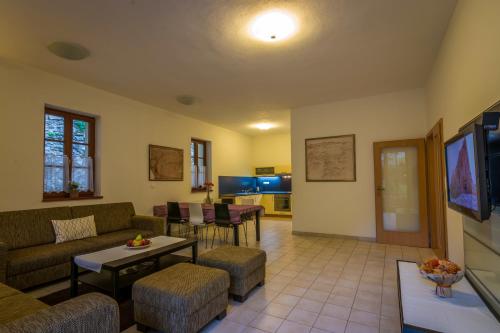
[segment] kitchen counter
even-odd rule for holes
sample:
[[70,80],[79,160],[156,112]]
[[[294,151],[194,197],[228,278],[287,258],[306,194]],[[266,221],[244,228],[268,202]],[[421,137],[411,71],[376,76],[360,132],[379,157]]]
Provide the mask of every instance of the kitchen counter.
[[262,194],[292,194],[292,192],[282,191],[263,191],[259,192],[243,192],[232,194],[225,194],[223,195],[224,197],[237,196],[257,195]]

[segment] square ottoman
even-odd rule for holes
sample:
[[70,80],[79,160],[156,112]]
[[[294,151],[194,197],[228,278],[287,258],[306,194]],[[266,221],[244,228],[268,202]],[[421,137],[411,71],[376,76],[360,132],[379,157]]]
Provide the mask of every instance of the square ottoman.
[[203,254],[198,257],[197,264],[210,267],[222,269],[230,273],[230,283],[229,292],[236,301],[243,302],[245,301],[249,292],[257,285],[261,286],[264,284],[265,274],[266,252],[260,249],[231,246],[223,246],[210,251]]
[[134,316],[139,330],[144,332],[149,328],[168,333],[186,333],[197,332],[216,317],[220,319],[225,317],[228,302],[229,274],[223,270],[186,263],[181,263],[152,274],[135,282],[132,289],[132,297],[134,304]]

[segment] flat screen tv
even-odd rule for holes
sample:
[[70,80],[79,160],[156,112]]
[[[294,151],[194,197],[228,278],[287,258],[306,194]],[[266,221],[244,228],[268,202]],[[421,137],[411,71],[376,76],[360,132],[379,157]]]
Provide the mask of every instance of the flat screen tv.
[[482,221],[489,218],[490,214],[490,209],[486,166],[485,137],[482,125],[472,124],[463,130],[445,143],[446,173],[447,183],[448,207],[469,216],[478,221]]

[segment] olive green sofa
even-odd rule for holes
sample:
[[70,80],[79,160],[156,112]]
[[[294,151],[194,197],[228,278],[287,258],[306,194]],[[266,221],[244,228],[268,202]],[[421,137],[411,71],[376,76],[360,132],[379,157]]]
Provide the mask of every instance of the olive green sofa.
[[117,302],[107,296],[96,293],[91,293],[63,302],[51,307],[28,295],[0,283],[0,333],[119,333],[119,310]]
[[[0,212],[0,281],[18,289],[23,289],[60,279],[69,276],[71,256],[117,246],[134,237],[139,233],[146,237],[150,237],[165,234],[165,221],[161,218],[136,215],[132,202],[119,203],[39,209],[18,211]],[[55,236],[51,220],[62,220],[88,216],[94,215],[98,236],[84,239],[55,244]]]

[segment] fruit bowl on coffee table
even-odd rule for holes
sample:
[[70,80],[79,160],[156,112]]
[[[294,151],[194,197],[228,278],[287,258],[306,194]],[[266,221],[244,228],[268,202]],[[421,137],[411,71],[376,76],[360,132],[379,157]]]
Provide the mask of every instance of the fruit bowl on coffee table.
[[453,297],[452,290],[452,285],[458,282],[463,278],[464,274],[463,270],[456,264],[450,261],[444,259],[442,260],[435,258],[426,261],[419,266],[420,272],[422,276],[436,283],[436,287],[435,292],[437,296],[445,298]]
[[143,249],[148,247],[151,246],[151,241],[152,240],[143,238],[141,234],[137,235],[135,239],[131,240],[128,240],[126,244],[126,247],[130,249]]

